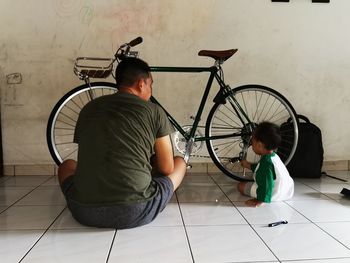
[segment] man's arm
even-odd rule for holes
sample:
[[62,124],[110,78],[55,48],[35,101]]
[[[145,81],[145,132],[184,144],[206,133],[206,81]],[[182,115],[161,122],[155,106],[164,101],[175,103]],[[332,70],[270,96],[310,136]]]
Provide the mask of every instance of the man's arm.
[[168,175],[174,172],[174,160],[173,149],[170,137],[171,136],[167,135],[156,139],[154,148],[155,150],[155,158],[156,158],[155,162],[156,168],[158,172],[164,175]]
[[158,171],[160,173],[166,176],[171,180],[174,187],[173,190],[175,191],[179,186],[185,174],[186,170],[186,164],[182,157],[173,157],[173,149],[170,137],[169,135],[163,137],[157,138],[155,144],[155,167]]

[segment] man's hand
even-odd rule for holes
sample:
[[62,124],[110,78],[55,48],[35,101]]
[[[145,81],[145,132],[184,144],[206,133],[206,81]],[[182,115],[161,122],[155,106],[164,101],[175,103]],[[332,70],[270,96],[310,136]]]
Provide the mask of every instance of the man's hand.
[[256,199],[251,199],[249,200],[248,200],[244,203],[248,206],[251,207],[258,207],[262,205],[263,203],[263,202]]

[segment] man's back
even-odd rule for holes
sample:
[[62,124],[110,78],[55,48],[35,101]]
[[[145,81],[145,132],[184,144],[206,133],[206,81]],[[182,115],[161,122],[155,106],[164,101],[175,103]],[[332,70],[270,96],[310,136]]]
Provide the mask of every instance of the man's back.
[[151,199],[156,193],[157,189],[151,177],[151,166],[149,162],[156,138],[164,136],[171,132],[171,127],[163,111],[153,103],[147,102],[131,94],[125,93],[116,94],[102,97],[91,102],[81,111],[75,133],[75,142],[79,143],[79,150],[77,171],[74,179],[75,185],[74,198],[79,202],[86,204],[112,204],[133,203]]

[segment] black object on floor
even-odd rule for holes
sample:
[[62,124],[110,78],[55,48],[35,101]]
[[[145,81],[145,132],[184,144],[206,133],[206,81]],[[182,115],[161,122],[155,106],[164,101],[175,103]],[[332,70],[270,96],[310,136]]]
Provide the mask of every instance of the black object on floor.
[[268,224],[268,227],[272,227],[277,226],[283,224],[288,224],[288,221],[284,220],[280,221],[279,221]]
[[346,188],[343,188],[341,192],[340,193],[348,197],[350,197],[350,190]]
[[[322,136],[320,128],[311,122],[306,116],[298,114],[297,117],[299,121],[299,136],[296,150],[292,158],[288,164],[287,167],[291,177],[317,178],[321,178],[321,172],[324,156],[324,151],[322,143]],[[285,149],[289,149],[291,139],[294,138],[292,119],[290,117],[287,121],[281,124],[280,129],[282,137],[282,142],[277,152],[281,157],[286,156]]]

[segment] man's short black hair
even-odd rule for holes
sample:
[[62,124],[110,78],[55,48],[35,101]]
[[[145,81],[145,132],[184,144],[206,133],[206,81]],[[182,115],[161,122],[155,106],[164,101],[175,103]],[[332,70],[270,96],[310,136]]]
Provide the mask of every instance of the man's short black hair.
[[269,122],[261,122],[263,123],[258,124],[253,133],[253,137],[258,141],[262,142],[267,150],[273,150],[277,148],[280,144],[282,139],[279,126]]
[[138,80],[148,78],[150,75],[150,68],[148,64],[144,61],[140,59],[132,57],[127,57],[122,60],[118,65],[115,71],[116,80],[117,88],[129,87],[134,85]]

